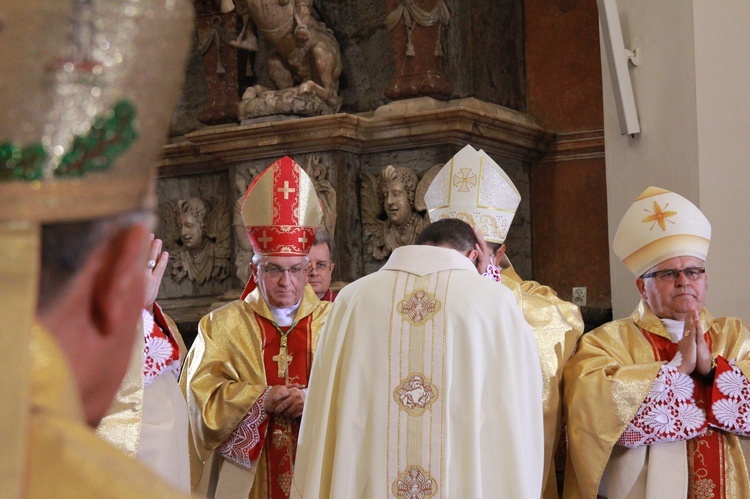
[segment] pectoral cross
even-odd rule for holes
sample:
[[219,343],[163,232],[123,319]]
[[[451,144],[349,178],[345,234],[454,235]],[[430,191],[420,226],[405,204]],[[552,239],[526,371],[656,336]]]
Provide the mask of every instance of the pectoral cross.
[[284,335],[281,339],[281,342],[279,354],[272,357],[272,360],[276,362],[278,366],[278,377],[286,380],[284,381],[288,381],[288,368],[292,361],[293,357],[287,353],[287,339]]

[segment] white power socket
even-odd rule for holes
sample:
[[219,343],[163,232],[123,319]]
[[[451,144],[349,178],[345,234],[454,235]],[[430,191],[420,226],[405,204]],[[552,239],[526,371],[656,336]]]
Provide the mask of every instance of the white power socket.
[[574,304],[580,307],[584,307],[587,306],[587,287],[572,287],[572,300]]

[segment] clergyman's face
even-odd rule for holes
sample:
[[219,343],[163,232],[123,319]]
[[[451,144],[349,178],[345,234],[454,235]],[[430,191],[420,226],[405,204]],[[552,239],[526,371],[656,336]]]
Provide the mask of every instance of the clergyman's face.
[[394,182],[387,185],[383,188],[384,206],[389,219],[395,225],[403,225],[411,218],[412,210],[408,197],[407,191],[401,182]]
[[[652,310],[658,317],[676,320],[684,320],[686,315],[690,310],[694,309],[700,312],[705,304],[707,288],[707,274],[700,274],[696,280],[690,280],[681,272],[675,281],[669,282],[658,277],[644,278],[638,278],[636,282],[641,295]],[[647,273],[663,270],[674,269],[681,270],[693,267],[704,268],[704,261],[698,258],[689,256],[681,256],[666,260],[648,270]]]
[[180,237],[185,247],[189,249],[196,249],[200,247],[202,241],[203,233],[201,225],[194,215],[187,213],[180,217],[179,223]]
[[330,287],[333,265],[330,260],[330,256],[328,244],[322,243],[312,246],[308,256],[310,261],[310,266],[308,272],[308,282],[320,299]]
[[307,280],[308,259],[303,256],[269,256],[262,259],[258,265],[251,264],[252,274],[267,304],[274,307],[283,308],[291,307],[301,300]]

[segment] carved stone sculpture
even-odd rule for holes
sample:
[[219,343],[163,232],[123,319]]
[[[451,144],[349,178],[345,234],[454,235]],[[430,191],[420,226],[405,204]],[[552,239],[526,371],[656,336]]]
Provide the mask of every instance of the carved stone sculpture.
[[449,99],[452,93],[452,87],[442,72],[444,29],[449,23],[450,14],[444,0],[385,0],[387,12],[386,26],[389,31],[391,44],[396,66],[396,71],[392,82],[385,92],[387,98],[394,100],[426,96],[442,99]]
[[323,214],[323,220],[321,225],[333,239],[335,234],[336,220],[336,192],[328,177],[330,167],[325,164],[331,162],[326,156],[312,155],[302,162],[303,168],[313,182],[318,198],[322,204]]
[[237,49],[232,45],[238,37],[237,28],[237,14],[233,12],[226,12],[227,6],[221,5],[215,0],[194,0],[196,11],[196,31],[198,39],[198,50],[201,55],[208,88],[208,96],[203,108],[198,117],[199,122],[210,125],[238,121],[239,90],[238,85],[238,64]]
[[[377,177],[364,172],[361,177],[362,215],[363,230],[368,243],[367,250],[375,260],[382,260],[388,257],[395,248],[413,243],[426,224],[423,195],[426,191],[415,172],[408,168],[389,165]],[[421,193],[422,200],[418,199],[417,192]]]
[[163,203],[160,211],[161,221],[172,265],[171,275],[173,280],[179,283],[186,277],[200,285],[211,279],[220,280],[226,279],[229,275],[231,249],[230,244],[231,229],[228,209],[225,201],[219,201],[213,210],[207,202],[199,198],[187,198],[174,203],[169,202]]
[[329,29],[310,15],[311,0],[245,0],[252,23],[270,43],[273,49],[267,61],[268,76],[275,86],[277,91],[256,85],[246,90],[239,108],[240,118],[247,119],[279,114],[309,116],[336,113],[340,107],[340,99],[338,95],[339,79],[342,69],[342,63],[339,44]]

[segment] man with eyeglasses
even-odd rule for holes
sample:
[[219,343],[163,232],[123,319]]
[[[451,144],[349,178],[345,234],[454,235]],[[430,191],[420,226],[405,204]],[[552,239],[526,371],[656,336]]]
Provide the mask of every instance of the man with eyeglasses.
[[608,323],[582,337],[578,350],[563,372],[570,452],[565,475],[565,497],[750,497],[750,476],[746,449],[750,449],[750,391],[750,333],[739,319],[728,317],[715,318],[704,308],[707,289],[705,262],[711,234],[710,223],[697,207],[679,194],[650,186],[632,205],[619,225],[614,241],[614,251],[633,274],[642,300],[630,317]]
[[312,182],[301,167],[290,158],[284,157],[267,168],[250,185],[241,212],[254,252],[251,267],[251,284],[242,298],[208,314],[199,322],[199,334],[187,357],[181,383],[186,391],[197,460],[194,465],[193,482],[196,487],[204,463],[213,452],[212,464],[204,469],[205,486],[217,497],[287,498],[289,494],[294,467],[300,419],[305,405],[307,383],[319,335],[331,304],[320,300],[308,284],[309,252],[322,219],[322,212]]
[[314,243],[309,253],[310,265],[308,271],[308,282],[313,289],[320,300],[333,302],[338,294],[330,289],[332,273],[335,265],[332,261],[333,255],[333,243],[331,237],[324,229],[320,229],[316,234]]

